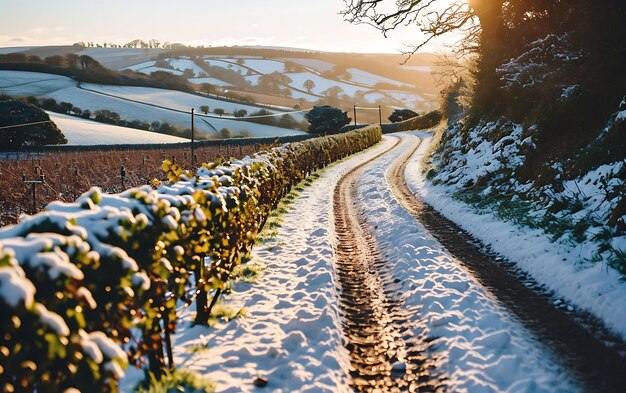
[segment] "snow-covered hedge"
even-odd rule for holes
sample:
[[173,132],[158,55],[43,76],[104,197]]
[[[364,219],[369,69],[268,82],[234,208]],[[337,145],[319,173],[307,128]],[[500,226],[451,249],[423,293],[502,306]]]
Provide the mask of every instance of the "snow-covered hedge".
[[[311,172],[339,159],[375,144],[381,137],[380,127],[369,127],[361,130],[284,145],[228,165],[205,164],[193,173],[167,161],[162,164],[170,181],[160,184],[130,189],[119,194],[103,194],[96,187],[84,194],[74,203],[52,202],[45,212],[23,218],[19,224],[0,229],[0,312],[2,316],[2,334],[0,338],[0,384],[4,390],[27,391],[62,391],[73,388],[83,391],[116,391],[118,380],[129,362],[140,364],[147,354],[151,372],[164,367],[162,336],[164,323],[175,329],[177,300],[188,301],[189,293],[201,293],[199,304],[205,304],[208,289],[220,289],[233,269],[250,250],[256,234],[280,199],[295,185]],[[202,262],[208,256],[212,262],[208,267]]]

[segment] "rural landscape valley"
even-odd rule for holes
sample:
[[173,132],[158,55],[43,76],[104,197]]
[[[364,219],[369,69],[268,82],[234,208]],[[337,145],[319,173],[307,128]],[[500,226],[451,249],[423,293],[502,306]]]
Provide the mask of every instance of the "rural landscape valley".
[[284,0],[234,2],[183,0],[179,4],[113,0],[103,8],[75,0],[21,2],[10,0],[0,6],[0,314],[0,388],[6,392],[623,392],[626,388],[626,45],[626,5],[617,0],[603,2],[523,0],[322,0],[308,4]]

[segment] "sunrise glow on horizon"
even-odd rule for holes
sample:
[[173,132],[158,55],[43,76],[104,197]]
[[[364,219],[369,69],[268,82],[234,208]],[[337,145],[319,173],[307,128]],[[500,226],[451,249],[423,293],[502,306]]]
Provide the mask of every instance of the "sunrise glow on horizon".
[[[373,27],[364,25],[353,25],[345,21],[339,13],[345,6],[342,0],[274,0],[262,2],[254,0],[221,1],[215,0],[199,0],[163,1],[135,0],[131,1],[113,0],[103,3],[68,0],[53,2],[42,0],[27,1],[5,0],[0,7],[0,47],[16,47],[50,45],[70,45],[79,41],[99,43],[108,42],[122,44],[137,39],[176,42],[188,45],[221,46],[225,45],[294,47],[315,50],[340,52],[395,53],[405,48],[405,44],[415,43],[423,37],[416,26],[402,27],[385,37]],[[423,49],[433,51],[441,49],[435,44]]]

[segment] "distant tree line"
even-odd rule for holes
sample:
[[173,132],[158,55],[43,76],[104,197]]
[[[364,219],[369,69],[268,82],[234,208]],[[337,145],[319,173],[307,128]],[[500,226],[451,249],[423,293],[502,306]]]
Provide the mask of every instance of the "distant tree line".
[[91,41],[86,42],[82,41],[75,43],[74,46],[86,48],[131,48],[154,49],[171,49],[171,50],[187,48],[189,46],[179,43],[165,42],[161,43],[158,39],[153,39],[146,41],[140,39],[136,39],[124,44],[119,44],[111,42],[96,43]]
[[193,91],[186,79],[164,71],[157,71],[149,75],[129,70],[117,71],[106,68],[93,58],[89,56],[70,53],[63,56],[56,55],[43,58],[18,52],[19,53],[0,54],[0,70],[15,70],[48,73],[70,77],[79,82],[115,85],[138,86],[154,87],[188,92]]
[[[69,115],[91,120],[102,123],[164,134],[190,139],[191,135],[191,129],[182,129],[166,122],[152,121],[154,122],[147,122],[139,120],[130,120],[124,119],[116,112],[106,109],[101,109],[92,111],[88,109],[82,109],[68,102],[58,102],[52,98],[39,98],[31,96],[16,98],[4,95],[0,96],[0,100],[18,100],[31,106],[39,108],[47,111]],[[197,139],[206,139],[204,136],[195,134]]]

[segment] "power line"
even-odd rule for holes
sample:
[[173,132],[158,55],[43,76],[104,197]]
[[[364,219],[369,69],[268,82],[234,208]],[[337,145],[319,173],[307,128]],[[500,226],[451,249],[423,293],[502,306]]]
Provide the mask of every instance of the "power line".
[[1,126],[0,129],[5,129],[21,127],[25,126],[41,124],[54,122],[51,120],[46,120],[48,121],[43,121],[30,123],[26,123],[14,125],[6,126]]

